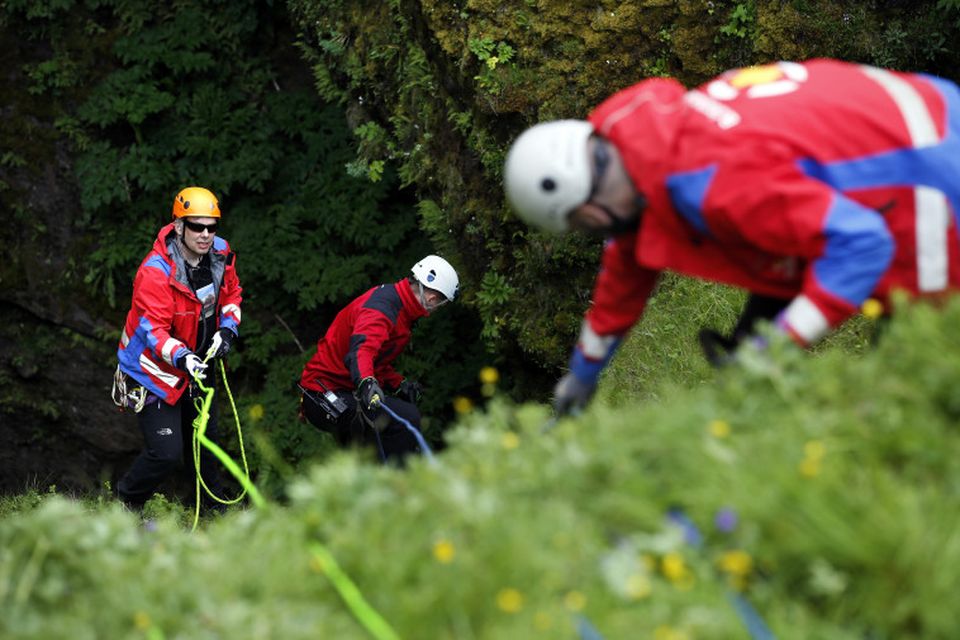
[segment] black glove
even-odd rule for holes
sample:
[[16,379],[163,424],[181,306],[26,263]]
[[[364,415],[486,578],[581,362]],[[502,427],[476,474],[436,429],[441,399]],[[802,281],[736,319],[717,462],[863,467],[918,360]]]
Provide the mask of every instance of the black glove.
[[382,415],[380,406],[385,396],[383,391],[374,377],[370,376],[361,380],[357,388],[356,395],[359,409],[368,423],[378,429],[377,425],[384,422],[376,419]]
[[413,404],[418,403],[422,397],[423,391],[423,387],[419,382],[406,379],[404,379],[398,387],[395,393],[396,396]]
[[572,373],[567,373],[557,383],[554,390],[554,409],[558,415],[565,415],[582,410],[588,404],[596,389],[596,385],[581,380]]
[[206,360],[222,358],[226,356],[231,349],[233,341],[236,337],[235,333],[229,329],[222,328],[215,333],[205,357]]
[[733,362],[738,344],[737,340],[722,335],[711,329],[701,329],[698,335],[701,348],[708,363],[715,368],[720,368]]

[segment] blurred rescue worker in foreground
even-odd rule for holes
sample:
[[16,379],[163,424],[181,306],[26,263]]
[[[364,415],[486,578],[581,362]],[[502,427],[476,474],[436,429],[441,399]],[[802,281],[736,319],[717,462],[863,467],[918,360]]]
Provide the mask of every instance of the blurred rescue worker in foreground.
[[428,255],[414,265],[409,276],[395,283],[376,286],[358,297],[340,311],[318,344],[316,353],[306,364],[300,379],[302,415],[314,426],[333,435],[340,446],[376,441],[383,461],[402,462],[406,455],[420,451],[415,436],[402,424],[381,408],[381,403],[419,430],[422,417],[416,405],[423,393],[419,383],[406,379],[395,370],[392,364],[409,342],[414,322],[455,298],[459,285],[458,274],[447,261],[437,255]]
[[[129,506],[139,509],[166,477],[185,465],[192,469],[192,423],[197,414],[193,400],[198,392],[192,378],[205,379],[210,361],[226,356],[236,338],[241,318],[241,288],[228,242],[217,235],[221,212],[217,198],[206,188],[188,187],[179,192],[173,203],[173,221],[161,228],[152,248],[141,263],[134,280],[132,302],[121,337],[118,353],[119,364],[114,384],[114,401],[120,406],[134,408],[145,443],[145,448],[117,485],[119,497]],[[201,454],[201,475],[208,488],[222,497],[214,457],[204,448]],[[212,410],[205,434],[215,441],[217,437],[216,414]],[[219,503],[206,505],[220,510]]]
[[593,296],[566,374],[555,388],[555,407],[561,412],[584,406],[593,395],[599,375],[627,331],[637,322],[663,269],[743,288],[752,293],[751,300],[800,346],[812,344],[856,313],[869,297],[888,308],[890,293],[898,288],[915,294],[937,294],[956,287],[960,279],[960,253],[956,218],[960,205],[960,92],[954,83],[935,77],[822,59],[801,63],[784,62],[729,71],[689,92],[672,79],[648,79],[608,97],[584,120],[543,122],[528,129],[513,144],[505,164],[505,192],[515,212],[529,224],[555,233],[573,229],[608,236]]

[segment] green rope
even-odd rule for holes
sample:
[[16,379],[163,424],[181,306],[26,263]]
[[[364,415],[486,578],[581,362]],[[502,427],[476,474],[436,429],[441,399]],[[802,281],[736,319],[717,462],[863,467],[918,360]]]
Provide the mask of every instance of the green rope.
[[321,543],[313,543],[310,549],[322,572],[327,576],[355,617],[376,640],[398,640],[401,638],[364,598],[361,592],[355,584],[340,567],[330,552]]
[[[248,493],[256,507],[266,507],[266,502],[249,478],[249,471],[244,451],[241,428],[234,400],[227,381],[224,365],[221,359],[220,364],[221,377],[234,414],[243,464],[243,470],[215,443],[205,436],[214,394],[214,388],[205,386],[201,381],[194,379],[204,396],[194,400],[198,415],[193,422],[194,432],[193,445],[196,474],[197,501],[193,527],[195,531],[199,518],[200,489],[201,485],[213,499],[224,504],[235,504]],[[385,620],[366,600],[357,586],[341,568],[327,548],[317,541],[309,545],[314,558],[322,572],[326,575],[354,616],[376,640],[401,640],[399,636]],[[241,483],[243,491],[238,497],[231,500],[220,499],[208,488],[200,473],[200,445],[207,447]]]
[[[215,443],[206,436],[206,430],[215,391],[214,387],[207,387],[200,380],[194,379],[204,396],[194,399],[197,415],[193,422],[193,452],[196,482],[196,503],[192,530],[196,529],[199,519],[200,500],[201,496],[200,490],[201,486],[211,498],[222,504],[237,504],[247,493],[257,507],[266,507],[266,502],[249,477],[249,469],[245,454],[239,417],[233,397],[226,378],[225,368],[222,361],[219,361],[221,376],[234,416],[243,466],[242,471],[232,458]],[[200,461],[201,445],[211,451],[241,484],[243,490],[235,499],[223,499],[215,495],[205,482],[200,471]]]

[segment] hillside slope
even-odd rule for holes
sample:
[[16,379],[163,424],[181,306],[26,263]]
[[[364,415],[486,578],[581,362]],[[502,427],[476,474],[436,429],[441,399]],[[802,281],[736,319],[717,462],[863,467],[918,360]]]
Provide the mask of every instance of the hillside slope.
[[501,400],[463,419],[435,464],[420,458],[405,471],[377,467],[345,453],[290,484],[287,504],[230,513],[189,534],[177,514],[144,522],[113,504],[37,496],[6,503],[0,530],[0,635],[6,638],[371,638],[332,586],[330,566],[315,555],[322,543],[398,637],[442,639],[588,638],[587,623],[606,638],[748,638],[748,630],[734,603],[749,602],[777,638],[952,638],[960,621],[952,604],[960,579],[960,434],[959,429],[960,303],[940,311],[921,305],[908,308],[884,331],[877,347],[857,356],[831,349],[812,356],[775,340],[769,352],[745,352],[737,364],[696,389],[668,388],[648,402],[597,402],[578,419],[563,420],[544,433],[549,411],[542,405],[513,406]]

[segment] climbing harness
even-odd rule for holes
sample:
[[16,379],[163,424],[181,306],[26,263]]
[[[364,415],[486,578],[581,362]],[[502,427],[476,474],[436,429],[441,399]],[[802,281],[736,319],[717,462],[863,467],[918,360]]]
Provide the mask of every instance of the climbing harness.
[[130,407],[135,413],[139,413],[145,405],[148,395],[146,388],[142,385],[138,385],[134,387],[128,387],[129,376],[120,369],[120,365],[118,364],[114,374],[113,384],[111,392],[111,396],[114,404],[122,410]]

